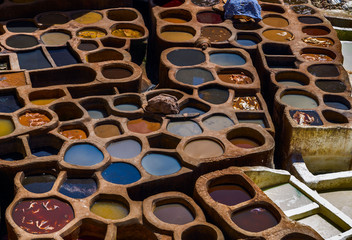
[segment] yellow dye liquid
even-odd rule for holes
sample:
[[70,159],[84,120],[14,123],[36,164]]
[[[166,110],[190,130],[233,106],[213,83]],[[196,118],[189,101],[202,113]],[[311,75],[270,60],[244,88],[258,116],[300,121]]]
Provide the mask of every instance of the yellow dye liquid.
[[15,129],[13,124],[11,120],[5,119],[0,118],[0,136],[4,136],[9,134],[13,132],[14,130]]
[[32,100],[31,102],[36,105],[46,105],[56,100],[58,98],[52,98],[48,99],[42,99]]
[[104,218],[109,219],[115,220],[117,219],[121,219],[127,216],[129,212],[127,208],[122,204],[118,202],[110,201],[96,201],[90,210],[95,214]]
[[187,41],[193,38],[194,36],[191,34],[187,32],[173,31],[166,31],[161,33],[161,37],[165,40],[175,42],[180,42]]
[[82,38],[97,38],[104,37],[106,34],[103,32],[99,30],[94,29],[90,29],[88,30],[83,30],[78,33],[78,36]]
[[187,21],[183,19],[179,18],[163,18],[163,20],[168,22],[175,23],[186,23]]
[[74,21],[75,21],[82,24],[90,24],[95,23],[101,20],[102,19],[102,15],[98,13],[94,12],[89,12],[81,16],[74,19]]

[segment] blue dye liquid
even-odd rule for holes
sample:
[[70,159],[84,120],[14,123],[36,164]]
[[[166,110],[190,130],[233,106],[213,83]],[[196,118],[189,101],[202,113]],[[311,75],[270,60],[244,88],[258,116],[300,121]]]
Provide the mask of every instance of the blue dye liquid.
[[17,97],[13,94],[5,94],[0,96],[0,112],[7,113],[11,113],[21,108],[21,106],[17,99]]
[[65,162],[72,164],[82,166],[91,166],[99,163],[103,161],[104,157],[103,153],[97,148],[94,146],[90,144],[76,144],[68,149],[65,154],[64,159]]
[[21,69],[25,69],[29,70],[46,68],[50,68],[52,66],[51,65],[45,56],[41,49],[36,49],[36,50],[24,52],[17,52],[17,55],[20,66]]
[[204,125],[211,130],[215,131],[219,131],[223,129],[227,128],[234,125],[234,123],[232,120],[225,116],[219,115],[216,115],[212,116],[203,121]]
[[24,159],[24,155],[21,153],[18,152],[14,152],[12,153],[1,155],[0,154],[0,159],[7,161],[13,161],[20,160]]
[[142,165],[145,170],[152,175],[159,176],[169,175],[178,172],[181,168],[181,166],[177,159],[171,156],[163,154],[156,153],[152,153],[147,155],[142,159]]
[[44,174],[40,175],[36,175],[25,177],[22,183],[22,184],[24,187],[26,189],[31,192],[36,193],[43,193],[47,192],[51,190],[56,180],[56,177],[52,175],[48,174]]
[[119,105],[115,105],[115,108],[121,111],[135,111],[139,109],[140,107],[138,105],[130,104],[117,104]]
[[170,122],[167,126],[167,130],[170,132],[180,136],[185,136],[183,137],[189,136],[198,135],[202,133],[202,130],[198,124],[192,121],[180,121],[175,122]]
[[249,39],[238,39],[237,41],[240,45],[247,46],[253,46],[258,44],[254,41]]
[[60,150],[49,146],[45,146],[43,147],[35,148],[31,149],[32,154],[38,157],[42,157],[54,155],[57,155],[59,151]]
[[67,179],[60,188],[59,192],[67,196],[72,198],[79,199],[85,198],[91,195],[96,192],[97,188],[97,185],[94,179]]
[[190,49],[178,49],[180,50],[175,50],[167,54],[167,59],[173,64],[177,66],[188,66],[197,65],[204,62],[205,60],[205,54],[202,52],[198,50]]
[[193,85],[198,85],[202,84],[206,82],[212,81],[215,79],[214,78],[210,71],[205,70],[200,68],[193,68],[189,69],[182,69],[176,72],[176,79],[181,82],[186,84]]
[[107,112],[104,110],[97,110],[91,109],[93,110],[88,110],[88,113],[91,118],[95,119],[99,119],[104,118],[108,116]]
[[68,65],[77,64],[78,63],[77,59],[73,56],[69,49],[65,47],[66,48],[49,48],[48,50],[56,65],[59,66],[64,66]]
[[214,88],[210,88],[208,89],[200,90],[199,93],[199,97],[204,100],[210,103],[217,104],[221,104],[226,102],[229,96],[229,92],[227,90],[223,89]]
[[120,184],[124,185],[128,184],[133,183],[139,180],[141,177],[140,173],[137,168],[130,164],[124,163],[112,163],[109,167],[102,172],[102,177],[106,180],[112,183],[116,184]]
[[246,63],[246,61],[244,58],[237,54],[233,53],[214,53],[210,55],[210,61],[215,64],[223,66],[231,66],[242,65]]
[[185,107],[187,108],[183,108],[180,112],[180,114],[189,113],[199,113],[201,115],[205,113],[205,112],[200,109],[192,107]]
[[124,140],[112,143],[106,148],[110,155],[117,158],[126,159],[132,158],[136,156],[141,152],[142,148],[139,142],[135,140],[127,139],[128,140]]

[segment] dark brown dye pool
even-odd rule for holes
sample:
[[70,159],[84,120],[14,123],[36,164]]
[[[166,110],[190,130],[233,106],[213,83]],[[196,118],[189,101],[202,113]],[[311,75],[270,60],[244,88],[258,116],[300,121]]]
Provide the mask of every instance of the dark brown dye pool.
[[197,21],[201,23],[216,24],[222,23],[223,21],[222,16],[220,14],[213,12],[202,12],[197,14]]
[[320,89],[326,92],[336,93],[340,93],[345,91],[346,89],[346,87],[344,83],[338,80],[317,80],[315,83]]
[[232,184],[225,184],[221,185],[217,185],[212,187],[208,190],[210,196],[217,202],[230,206],[234,205],[250,200],[252,197],[247,190],[242,187],[238,185]]
[[318,65],[313,65],[308,67],[308,71],[313,75],[319,77],[336,77],[340,74],[338,69],[335,65],[331,64],[320,64]]
[[302,17],[298,17],[298,19],[301,23],[308,24],[318,24],[323,22],[320,18],[308,16],[300,16]]
[[195,219],[194,218],[191,212],[184,205],[177,203],[170,203],[172,204],[167,204],[161,205],[155,208],[154,213],[155,216],[162,221],[168,223],[172,224],[183,225],[193,221]]
[[322,35],[326,35],[330,33],[330,30],[326,28],[312,27],[306,27],[308,28],[303,28],[303,32],[309,35],[318,35],[316,36]]
[[130,77],[133,73],[129,70],[124,68],[115,67],[113,68],[106,68],[102,70],[102,73],[105,78],[112,79],[118,79]]
[[97,43],[91,42],[83,42],[79,44],[78,49],[84,51],[90,51],[94,50],[98,48]]
[[259,232],[267,229],[273,227],[279,223],[275,216],[270,211],[263,207],[249,207],[251,208],[246,208],[242,210],[238,211],[233,214],[231,218],[233,222],[241,228],[247,231],[254,232]]

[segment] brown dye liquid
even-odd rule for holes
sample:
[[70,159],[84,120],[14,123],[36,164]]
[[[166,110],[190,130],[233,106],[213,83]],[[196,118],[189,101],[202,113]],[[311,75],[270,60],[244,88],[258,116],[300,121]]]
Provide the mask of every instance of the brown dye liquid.
[[19,121],[22,125],[30,127],[41,126],[42,126],[50,122],[50,119],[46,116],[44,114],[38,113],[32,113],[28,112],[19,117]]
[[150,121],[143,119],[137,119],[135,120],[130,120],[127,124],[128,129],[133,132],[142,133],[148,133],[156,131],[160,129],[161,125],[159,122]]
[[117,68],[106,68],[102,70],[102,73],[105,78],[112,79],[118,79],[130,77],[132,74],[133,73],[129,70],[124,68],[120,68],[116,67]]
[[26,85],[26,80],[24,72],[19,72],[15,73],[8,73],[0,74],[0,87],[4,88],[5,87],[16,87]]
[[186,207],[181,204],[175,203],[171,203],[173,204],[166,204],[156,207],[154,211],[154,215],[159,219],[164,222],[172,224],[176,224],[181,225],[191,222],[195,219],[194,218],[192,214]]
[[266,209],[261,207],[252,207],[250,208],[244,209],[237,212],[233,214],[231,218],[233,222],[241,228],[247,231],[254,232],[259,232],[265,230],[274,226],[278,224],[278,221],[272,213]]
[[309,54],[301,54],[301,56],[305,59],[309,61],[332,61],[334,60],[330,57],[324,54],[313,54],[307,53]]
[[205,27],[201,29],[201,36],[208,38],[211,42],[222,42],[228,40],[232,35],[230,31],[225,28],[219,27]]
[[210,196],[217,202],[230,206],[232,206],[249,200],[252,198],[250,194],[242,187],[238,185],[233,184],[222,184],[224,185],[219,185],[211,187],[208,191]]
[[235,138],[230,140],[231,143],[236,146],[242,148],[246,148],[248,149],[258,147],[260,146],[257,142],[249,138],[241,137]]
[[99,137],[103,138],[107,138],[117,136],[121,134],[120,130],[119,129],[116,125],[110,124],[103,124],[103,125],[96,126],[94,130],[96,135]]
[[69,139],[86,139],[87,137],[86,133],[82,130],[78,129],[71,129],[73,130],[68,130],[60,131],[59,133]]
[[243,74],[234,74],[228,73],[230,74],[218,74],[218,77],[224,82],[234,84],[248,84],[252,83],[252,79],[249,77]]
[[275,27],[285,27],[289,25],[288,21],[286,19],[279,17],[267,17],[263,19],[263,23],[265,23],[267,25]]
[[293,40],[293,35],[290,33],[284,30],[281,30],[274,29],[270,30],[267,30],[263,32],[263,36],[270,40],[282,42],[285,42]]
[[307,34],[310,35],[325,35],[329,34],[329,31],[325,29],[321,28],[304,28],[302,31]]

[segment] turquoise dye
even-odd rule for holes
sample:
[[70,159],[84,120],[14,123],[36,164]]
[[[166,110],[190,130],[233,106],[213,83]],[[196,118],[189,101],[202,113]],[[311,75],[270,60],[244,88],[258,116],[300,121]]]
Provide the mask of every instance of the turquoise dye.
[[71,164],[75,165],[84,166],[91,166],[99,163],[103,161],[104,157],[103,153],[96,147],[90,144],[83,143],[81,144],[77,144],[70,147],[66,152],[64,156],[64,161]]
[[142,146],[141,145],[138,141],[130,139],[126,139],[128,140],[123,140],[115,142],[112,143],[108,145],[106,149],[112,157],[114,157],[124,159],[128,159],[136,157],[142,150]]
[[31,150],[32,154],[38,157],[42,157],[54,155],[57,155],[59,151],[59,149],[48,146],[43,146],[45,147],[31,148]]
[[199,91],[199,97],[204,100],[210,103],[216,104],[220,104],[224,103],[228,100],[229,96],[229,92],[227,90],[218,88],[207,88],[209,89],[204,89]]
[[206,82],[209,82],[214,80],[214,78],[211,72],[207,70],[199,68],[191,68],[187,69],[182,69],[176,72],[176,79],[180,82],[187,84],[194,85],[198,85],[202,84]]
[[66,179],[66,180],[61,186],[59,189],[59,192],[67,196],[72,198],[79,199],[85,198],[93,194],[97,191],[97,184],[94,179]]
[[35,31],[39,28],[35,25],[35,23],[31,21],[26,21],[18,20],[16,21],[12,21],[7,23],[6,25],[7,29],[11,32],[15,32],[17,33],[21,32],[26,33],[30,33]]
[[17,55],[20,67],[22,69],[32,70],[37,69],[50,68],[51,66],[50,62],[48,61],[43,52],[41,49],[35,49],[37,50],[22,52],[17,52]]
[[231,66],[242,65],[246,63],[246,60],[241,56],[237,54],[233,53],[212,53],[214,54],[210,54],[210,62],[214,63],[215,64],[223,66]]
[[171,156],[163,154],[156,153],[152,153],[147,155],[142,159],[141,163],[143,167],[148,173],[152,175],[159,176],[169,175],[178,172],[181,168],[181,166],[177,159]]
[[116,184],[120,184],[124,185],[133,183],[137,181],[141,178],[141,175],[137,168],[132,165],[131,164],[118,162],[119,163],[113,163],[106,169],[102,172],[102,177],[107,181]]
[[90,109],[92,110],[88,110],[88,113],[91,118],[95,119],[99,119],[107,117],[108,115],[106,111],[102,109]]
[[257,42],[254,41],[249,39],[239,39],[238,38],[237,43],[243,46],[252,46],[257,45]]
[[210,117],[203,121],[204,125],[209,129],[215,131],[219,131],[226,128],[230,127],[234,125],[234,122],[229,118],[225,116],[221,115],[214,115]]
[[167,53],[167,58],[173,65],[180,66],[188,66],[197,65],[202,63],[205,62],[205,54],[202,52],[198,50],[190,49],[180,49],[172,51],[168,55]]
[[188,114],[199,113],[199,115],[201,115],[205,113],[206,112],[202,110],[194,107],[186,107],[184,108],[178,113],[183,114],[187,113]]
[[71,52],[67,47],[63,47],[59,48],[47,48],[48,51],[57,66],[64,66],[68,65],[77,64],[78,62]]
[[0,95],[0,112],[7,113],[11,113],[16,111],[22,107],[17,98],[15,94],[10,94],[12,93],[7,94],[5,93]]
[[56,180],[56,177],[50,174],[40,174],[42,175],[38,175],[26,176],[22,182],[23,187],[27,190],[31,192],[36,193],[38,194],[47,192],[51,190]]
[[135,111],[139,109],[140,107],[138,105],[130,104],[117,104],[119,105],[115,105],[115,108],[121,111]]
[[196,122],[190,121],[177,121],[173,122],[170,122],[167,126],[167,130],[172,133],[177,135],[185,137],[189,136],[198,135],[202,133],[202,129],[200,127]]

